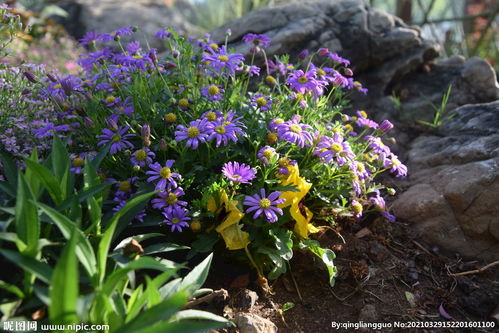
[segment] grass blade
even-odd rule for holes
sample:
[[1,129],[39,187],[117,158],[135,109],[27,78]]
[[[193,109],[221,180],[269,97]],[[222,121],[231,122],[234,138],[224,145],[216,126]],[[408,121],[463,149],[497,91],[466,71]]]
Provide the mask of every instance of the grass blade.
[[17,199],[15,209],[15,224],[16,232],[21,240],[27,247],[25,251],[33,256],[36,254],[37,243],[40,236],[40,222],[36,205],[34,202],[35,198],[24,176],[20,172],[18,175],[18,180]]

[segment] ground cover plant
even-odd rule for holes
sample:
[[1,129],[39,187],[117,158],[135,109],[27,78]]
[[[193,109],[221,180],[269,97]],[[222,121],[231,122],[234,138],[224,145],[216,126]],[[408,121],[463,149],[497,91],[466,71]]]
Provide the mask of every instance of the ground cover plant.
[[[32,288],[33,281],[58,283],[64,269],[73,269],[68,274],[77,275],[77,260],[86,273],[84,284],[92,291],[80,296],[88,300],[90,321],[130,325],[126,314],[145,290],[161,287],[168,295],[149,292],[149,307],[170,300],[175,290],[169,281],[179,268],[178,264],[161,262],[142,255],[190,247],[188,259],[211,252],[222,253],[255,269],[262,285],[286,272],[295,249],[306,250],[322,260],[328,272],[330,285],[334,285],[336,270],[333,250],[321,247],[310,235],[340,220],[354,220],[370,213],[380,213],[392,222],[395,218],[387,210],[382,194],[394,192],[375,182],[375,177],[386,170],[402,178],[408,171],[380,138],[394,126],[386,120],[378,124],[360,109],[350,116],[343,113],[349,92],[368,93],[359,83],[354,81],[348,60],[323,48],[314,52],[302,51],[296,64],[291,64],[288,56],[267,59],[264,51],[271,41],[267,36],[250,34],[243,38],[255,56],[249,59],[211,41],[208,35],[200,39],[185,37],[172,30],[161,30],[153,38],[163,39],[167,50],[163,55],[136,42],[122,42],[122,37],[135,34],[138,28],[126,27],[110,33],[89,32],[80,42],[92,50],[80,59],[81,75],[63,75],[22,68],[4,75],[23,81],[3,96],[7,119],[22,116],[23,128],[13,129],[12,122],[2,121],[3,164],[4,240],[15,244],[17,250],[3,250],[2,254],[24,270],[24,281],[3,282],[4,288],[22,299],[35,293],[38,305],[45,303],[55,322],[58,306],[74,306],[66,302],[52,304],[43,288]],[[124,229],[138,243],[146,240],[142,230],[159,226],[164,239],[148,239],[156,252],[134,250],[133,260],[122,261],[120,249],[110,250]],[[153,279],[140,275],[146,281],[139,285],[120,272],[153,269],[166,272]],[[203,318],[221,324],[223,319],[195,313],[190,316],[164,316],[165,325],[173,325],[172,318]],[[116,296],[107,304],[101,297],[103,289]],[[78,298],[78,279],[68,289]],[[205,280],[193,286],[181,285],[192,294]],[[256,54],[266,59],[262,67],[255,64]],[[69,265],[56,264],[53,273],[48,273],[56,258]],[[106,289],[107,278],[121,288]],[[41,251],[49,244],[58,246],[56,251]],[[186,295],[182,298],[173,308],[177,310],[186,302]],[[27,96],[31,98],[23,105],[16,96]],[[24,171],[18,172],[13,157]],[[39,109],[47,113],[38,120]]]

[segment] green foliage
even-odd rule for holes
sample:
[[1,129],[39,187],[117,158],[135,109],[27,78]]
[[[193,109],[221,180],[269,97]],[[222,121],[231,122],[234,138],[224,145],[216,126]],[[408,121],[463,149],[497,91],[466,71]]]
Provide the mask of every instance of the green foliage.
[[[98,178],[92,163],[88,163],[84,172],[86,181],[83,185],[75,182],[69,172],[70,157],[63,143],[55,136],[49,163],[41,163],[35,155],[27,161],[26,170],[20,172],[11,167],[8,171],[8,179],[5,183],[12,187],[12,199],[8,201],[16,206],[2,207],[2,219],[14,216],[14,223],[9,224],[8,231],[0,232],[1,256],[12,264],[19,267],[21,274],[16,274],[0,282],[0,288],[13,305],[9,312],[3,314],[2,320],[19,317],[28,310],[32,311],[41,306],[48,306],[48,322],[55,324],[91,323],[109,325],[112,332],[151,332],[181,328],[199,332],[222,327],[230,323],[226,319],[206,312],[194,310],[181,310],[192,296],[205,282],[212,258],[211,254],[183,278],[179,278],[179,274],[184,265],[158,257],[158,254],[187,248],[175,244],[162,242],[149,245],[142,255],[128,254],[127,247],[133,242],[140,242],[164,236],[163,234],[144,234],[125,239],[113,249],[112,240],[117,237],[116,230],[119,223],[129,223],[121,218],[135,206],[150,198],[155,192],[142,194],[132,199],[106,222],[100,221],[104,207],[103,194],[108,186],[96,185],[94,180]],[[81,215],[77,220],[71,218],[76,206]],[[11,159],[6,155],[2,155],[4,163],[12,166]],[[151,276],[145,272],[156,272]],[[25,281],[19,286],[20,278]],[[98,168],[99,161],[93,161]],[[13,244],[18,250],[11,250]],[[80,266],[86,274],[81,274]]]
[[445,114],[445,109],[451,94],[452,88],[450,84],[446,92],[443,96],[440,105],[436,106],[432,101],[424,97],[434,110],[434,114],[433,121],[429,122],[420,120],[418,122],[422,124],[430,127],[435,129],[441,126],[444,122],[453,118],[457,114],[453,113]]

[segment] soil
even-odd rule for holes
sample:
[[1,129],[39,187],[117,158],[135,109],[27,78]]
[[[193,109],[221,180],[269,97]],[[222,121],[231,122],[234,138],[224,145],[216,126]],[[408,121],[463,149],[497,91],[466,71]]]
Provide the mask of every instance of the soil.
[[[313,237],[323,246],[333,249],[338,257],[334,260],[339,272],[334,287],[330,287],[327,280],[327,274],[320,261],[307,253],[296,251],[291,262],[292,271],[274,281],[269,281],[271,292],[267,292],[257,285],[255,273],[236,269],[221,258],[216,259],[212,266],[207,286],[214,289],[226,289],[230,296],[222,301],[215,301],[200,307],[229,317],[238,312],[248,312],[270,320],[277,326],[279,332],[327,332],[339,331],[348,332],[357,331],[352,325],[346,330],[337,330],[332,327],[332,322],[356,324],[361,323],[391,323],[392,327],[377,329],[363,328],[359,332],[492,332],[491,328],[418,328],[405,329],[393,327],[395,322],[417,322],[421,325],[466,322],[492,322],[492,315],[497,312],[499,301],[499,266],[495,266],[473,274],[454,276],[450,274],[478,269],[488,264],[475,261],[466,261],[455,255],[440,252],[411,234],[410,225],[398,222],[390,223],[380,219],[360,222],[346,222],[339,225],[335,229],[327,228]],[[256,291],[259,297],[252,307],[247,296],[250,290]],[[235,328],[228,328],[219,332],[240,332]]]

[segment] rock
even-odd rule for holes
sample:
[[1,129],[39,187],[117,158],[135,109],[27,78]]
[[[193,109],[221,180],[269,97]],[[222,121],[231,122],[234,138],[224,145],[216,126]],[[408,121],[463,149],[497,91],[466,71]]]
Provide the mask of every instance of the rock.
[[[142,32],[137,33],[133,36],[133,40],[139,40],[144,48],[149,42],[150,47],[154,47],[160,49],[164,47],[162,42],[153,36],[157,31],[166,27],[176,28],[187,34],[194,34],[199,33],[199,29],[188,23],[178,11],[173,7],[167,6],[166,2],[162,0],[142,0],[138,1],[132,0],[65,0],[60,3],[61,7],[69,9],[71,16],[64,23],[75,38],[81,38],[85,32],[94,30],[98,32],[109,32],[127,26],[138,26]],[[124,37],[124,41],[130,40]]]
[[499,260],[499,105],[499,101],[487,104],[469,105],[456,109],[457,116],[444,124],[436,135],[422,135],[412,143],[408,154],[409,178],[399,184],[407,189],[393,204],[392,209],[397,217],[413,223],[416,231],[435,245],[451,251],[457,252],[466,257],[481,258],[485,260]]
[[243,289],[236,297],[235,296],[236,300],[235,306],[243,310],[248,310],[252,308],[255,304],[257,301],[259,297],[257,293],[253,291],[247,289]]
[[273,333],[277,332],[277,326],[269,320],[261,317],[255,314],[247,313],[237,313],[235,317],[234,321],[238,327],[239,331],[242,333]]

